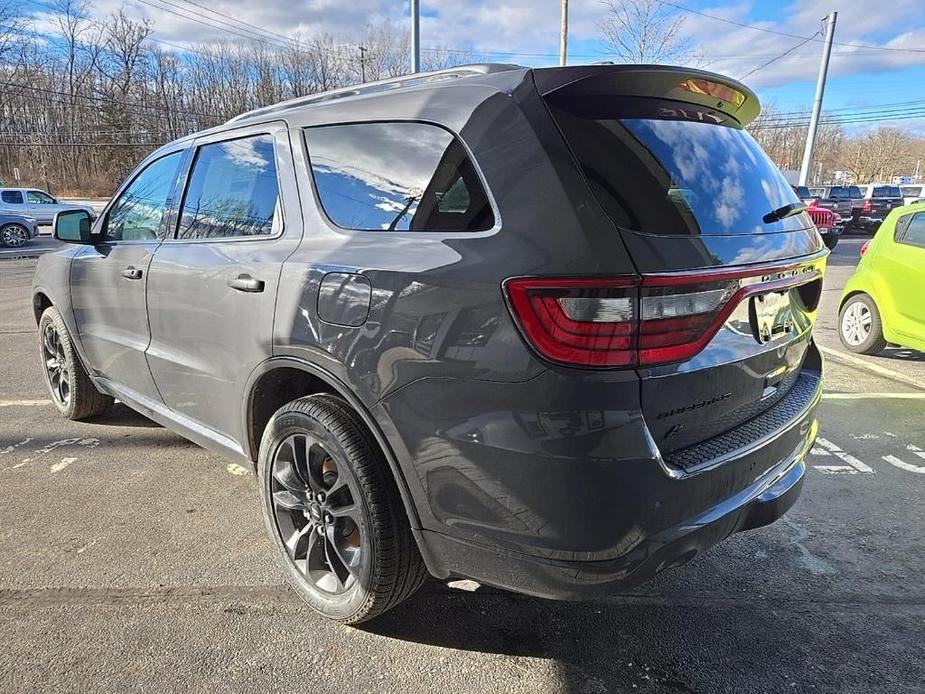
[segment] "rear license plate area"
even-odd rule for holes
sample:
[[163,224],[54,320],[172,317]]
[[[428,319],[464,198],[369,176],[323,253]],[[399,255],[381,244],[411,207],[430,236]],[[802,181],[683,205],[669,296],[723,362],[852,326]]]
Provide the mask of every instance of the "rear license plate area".
[[793,320],[790,301],[790,291],[772,292],[751,297],[749,309],[750,323],[756,340],[762,344],[793,331]]

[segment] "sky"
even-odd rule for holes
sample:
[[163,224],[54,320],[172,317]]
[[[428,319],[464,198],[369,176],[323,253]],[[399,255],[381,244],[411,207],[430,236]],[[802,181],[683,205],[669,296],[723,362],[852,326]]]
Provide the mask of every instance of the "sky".
[[[821,32],[814,41],[802,42],[822,29],[822,18],[832,10],[838,10],[834,45],[824,108],[852,112],[884,105],[884,112],[921,107],[921,118],[889,122],[925,131],[925,0],[888,0],[882,7],[872,0],[757,0],[738,2],[711,0],[666,0],[661,4],[684,17],[683,28],[704,68],[742,79],[757,92],[763,104],[773,103],[779,111],[795,111],[811,107],[822,51]],[[187,17],[220,19],[211,9],[244,23],[285,37],[326,32],[341,36],[360,33],[368,21],[409,22],[409,0],[99,0],[88,3],[92,14],[105,15],[123,5],[130,16],[154,19],[157,39],[178,44],[216,39],[246,41],[221,28],[211,29]],[[540,66],[557,64],[560,0],[421,0],[421,47],[469,50],[483,59]],[[603,0],[570,0],[569,64],[615,59],[602,38],[601,25],[609,11]],[[42,2],[24,2],[40,14]],[[869,127],[870,122],[850,127]]]

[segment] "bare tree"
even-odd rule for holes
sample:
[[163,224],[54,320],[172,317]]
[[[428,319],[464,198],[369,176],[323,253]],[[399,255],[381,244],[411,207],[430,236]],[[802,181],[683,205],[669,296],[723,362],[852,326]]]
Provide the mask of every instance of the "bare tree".
[[679,12],[657,0],[607,0],[608,12],[600,27],[605,43],[613,54],[622,61],[633,63],[682,63],[695,57],[692,40],[683,31],[685,19]]

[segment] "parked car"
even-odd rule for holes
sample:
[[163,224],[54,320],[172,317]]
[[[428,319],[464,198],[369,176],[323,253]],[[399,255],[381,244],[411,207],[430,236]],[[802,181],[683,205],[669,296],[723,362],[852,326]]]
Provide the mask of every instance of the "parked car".
[[839,334],[842,344],[851,351],[866,354],[881,352],[889,342],[925,352],[925,302],[922,298],[925,285],[925,202],[895,209],[890,212],[872,240],[865,244],[860,263],[845,287],[841,298],[839,316]]
[[809,207],[811,207],[815,205],[818,196],[814,195],[807,186],[793,185],[792,188],[794,192],[800,200],[802,202]]
[[816,205],[813,205],[807,208],[807,212],[815,225],[823,240],[827,248],[834,250],[843,231],[843,224],[840,215],[828,209],[823,208]]
[[860,188],[854,185],[838,185],[836,186],[828,186],[824,188],[822,196],[816,200],[817,206],[837,212],[843,220],[850,221],[853,217],[853,209],[856,204],[860,205],[863,198],[863,194]]
[[925,186],[921,185],[901,185],[899,187],[903,197],[904,204],[912,204],[918,202],[925,197]]
[[849,225],[854,228],[858,228],[868,231],[875,231],[880,225],[891,210],[904,204],[903,195],[898,186],[882,184],[873,184],[861,187],[862,197],[860,203],[854,205]]
[[57,212],[68,210],[86,210],[91,218],[95,217],[95,212],[92,207],[86,205],[63,203],[42,190],[27,188],[0,188],[0,212],[8,212],[14,214],[23,214],[35,218],[40,225],[51,225]]
[[0,244],[6,247],[13,248],[21,247],[38,234],[38,226],[35,218],[29,216],[12,214],[4,212],[0,212]]
[[[411,596],[427,575],[464,577],[530,595],[571,599],[612,593],[685,562],[732,533],[771,523],[796,502],[816,432],[822,363],[812,336],[827,252],[787,182],[744,128],[760,111],[755,93],[727,77],[682,68],[599,65],[540,69],[486,64],[462,67],[309,96],[250,112],[157,149],[132,173],[93,225],[83,211],[59,213],[53,233],[71,244],[38,260],[33,293],[43,373],[56,409],[71,420],[99,416],[115,398],[192,440],[256,468],[263,517],[275,553],[295,590],[314,610],[345,623],[367,620]],[[728,161],[737,162],[735,195],[725,183]]]

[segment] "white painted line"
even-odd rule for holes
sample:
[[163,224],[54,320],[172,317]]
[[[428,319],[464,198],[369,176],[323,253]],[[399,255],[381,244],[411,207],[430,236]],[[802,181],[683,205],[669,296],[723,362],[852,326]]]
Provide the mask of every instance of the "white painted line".
[[819,345],[817,345],[822,352],[836,361],[839,361],[856,366],[905,384],[910,385],[920,390],[925,390],[925,385],[915,379],[893,370],[867,360]]
[[823,456],[828,456],[831,454],[826,450],[818,446],[814,446],[810,452],[812,455]]
[[64,458],[58,463],[51,465],[49,469],[51,473],[56,473],[64,469],[77,460],[77,458]]
[[847,465],[844,466],[840,465],[817,465],[813,468],[824,474],[858,474],[858,470],[851,466]]
[[831,453],[856,469],[860,472],[870,474],[875,473],[874,469],[869,466],[831,442],[821,437],[817,437],[816,443],[826,449]]
[[883,459],[898,468],[914,473],[925,474],[925,466],[921,466],[907,463],[892,455],[883,456]]
[[919,400],[925,400],[925,392],[873,392],[871,393],[825,393],[821,396],[823,400],[857,400],[880,399]]
[[231,463],[226,466],[226,471],[233,475],[240,476],[248,475],[250,471],[246,468],[240,465],[233,463]]
[[47,399],[41,400],[0,400],[0,407],[23,407],[42,406],[51,404],[51,400]]

